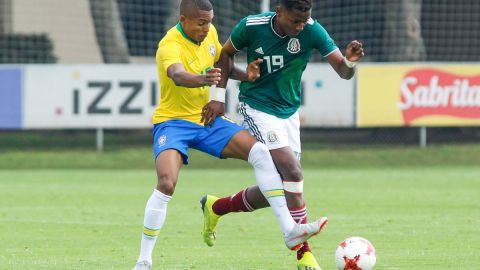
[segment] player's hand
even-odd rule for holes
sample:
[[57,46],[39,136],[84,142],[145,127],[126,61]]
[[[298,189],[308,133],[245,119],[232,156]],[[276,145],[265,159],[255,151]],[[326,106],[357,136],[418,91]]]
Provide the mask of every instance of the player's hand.
[[204,106],[202,110],[202,114],[201,123],[202,123],[206,126],[211,126],[217,116],[221,116],[225,115],[225,103],[214,100],[212,100]]
[[221,73],[221,69],[219,68],[213,68],[209,70],[208,70],[205,75],[202,75],[203,79],[202,83],[203,85],[208,86],[217,85],[220,81]]
[[263,59],[259,58],[258,59],[253,61],[248,64],[247,69],[247,79],[249,82],[253,82],[257,80],[260,76],[260,65],[263,61]]
[[356,40],[354,40],[349,43],[346,49],[346,59],[352,62],[356,62],[360,60],[364,55],[363,44],[360,42]]

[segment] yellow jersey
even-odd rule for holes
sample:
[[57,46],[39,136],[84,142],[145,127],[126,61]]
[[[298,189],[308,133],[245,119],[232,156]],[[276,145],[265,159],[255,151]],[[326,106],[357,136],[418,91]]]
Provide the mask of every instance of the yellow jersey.
[[181,119],[200,124],[202,108],[205,104],[209,102],[210,96],[209,86],[194,88],[188,88],[175,85],[174,81],[167,75],[167,70],[170,65],[177,63],[183,64],[185,71],[196,74],[205,74],[208,69],[212,68],[219,59],[222,47],[218,40],[218,35],[213,23],[210,27],[207,37],[199,44],[187,36],[179,23],[175,27],[171,28],[160,42],[157,50],[156,57],[157,68],[160,84],[160,100],[159,104],[155,110],[152,119],[152,123],[155,124],[174,119]]

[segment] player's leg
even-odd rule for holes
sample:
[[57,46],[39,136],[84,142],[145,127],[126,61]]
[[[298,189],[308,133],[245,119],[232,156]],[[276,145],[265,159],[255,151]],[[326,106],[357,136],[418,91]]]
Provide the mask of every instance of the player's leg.
[[144,226],[141,241],[140,253],[136,264],[133,270],[147,270],[151,268],[152,262],[152,253],[161,229],[165,221],[167,210],[167,206],[174,192],[178,177],[179,172],[182,164],[188,162],[187,150],[189,137],[194,137],[193,132],[183,126],[181,122],[177,121],[177,123],[169,123],[170,126],[159,124],[154,126],[153,132],[154,140],[154,152],[157,176],[157,184],[146,204],[144,216]]
[[[280,119],[273,116],[251,109],[247,104],[240,104],[239,109],[240,113],[244,116],[243,126],[249,130],[259,141],[263,141],[271,150],[272,157],[284,181],[286,198],[292,216],[297,223],[307,223],[307,211],[303,196],[303,177],[299,160],[301,148],[300,142],[299,121],[298,112],[287,119]],[[220,216],[232,212],[247,212],[270,206],[257,186],[253,186],[243,190],[233,195],[222,198],[211,198],[212,212]],[[297,258],[302,269],[307,265],[312,269],[319,269],[318,265],[315,260],[311,252],[308,242],[305,242],[301,249],[297,253]],[[311,253],[304,257],[304,253]]]
[[[259,142],[247,132],[243,131],[236,134],[230,141],[222,153],[222,157],[228,157],[244,159],[251,163],[254,168],[258,187],[272,208],[283,233],[286,245],[292,250],[296,250],[302,246],[302,243],[312,236],[320,232],[326,223],[326,218],[319,219],[315,222],[307,224],[298,224],[293,220],[286,203],[282,180],[274,164],[269,151],[265,144]],[[248,157],[246,160],[246,152],[248,152]]]
[[[299,160],[290,147],[285,147],[269,151],[272,152],[271,153],[277,168],[281,174],[284,181],[284,187],[289,209],[291,214],[295,221],[295,222],[305,224],[307,223],[307,207],[303,195],[303,175],[301,171],[301,166]],[[317,270],[321,269],[312,253],[309,243],[305,241],[302,246],[297,252],[297,268],[301,270]]]
[[[285,194],[289,210],[292,217],[296,223],[307,224],[307,208],[303,196],[303,177],[299,160],[290,147],[285,147],[272,150],[270,152],[277,168],[284,180],[284,184]],[[260,208],[269,207],[268,203],[257,185],[243,190],[232,196],[221,198],[211,203],[213,212],[220,216],[232,212],[246,212],[253,211]],[[302,270],[307,269],[315,270],[320,269],[318,263],[312,253],[308,241],[304,241],[303,245],[297,252],[297,267]]]
[[[292,216],[297,223],[307,224],[307,208],[303,196],[303,176],[299,159],[301,150],[300,133],[300,124],[298,112],[286,119],[279,119],[274,116],[261,112],[253,112],[249,109],[245,108],[243,113],[245,118],[249,118],[249,125],[250,130],[257,130],[257,134],[261,136],[270,150],[273,159],[276,166],[282,177],[287,203]],[[297,267],[302,270],[307,269],[315,270],[320,268],[311,251],[310,244],[306,241],[303,245],[297,252]],[[255,189],[248,190],[247,198],[255,199]],[[249,201],[256,205],[255,201]]]
[[[217,117],[211,127],[205,130],[205,134],[196,138],[197,143],[193,143],[191,147],[210,154],[217,157],[233,157],[248,160],[250,147],[257,141],[249,135],[248,132],[227,118],[223,117]],[[215,241],[215,231],[216,225],[220,216],[213,211],[212,204],[219,198],[209,195],[207,195],[202,197],[200,202],[204,216],[203,238],[205,243],[209,246],[213,246]],[[246,142],[250,144],[249,147],[241,147],[230,143],[233,137],[240,139],[246,139]],[[241,194],[235,198],[235,201],[242,200],[243,196]],[[266,201],[262,193],[259,190],[259,195]]]
[[[239,103],[239,112],[243,115],[244,119],[242,125],[250,131],[250,133],[256,137],[258,141],[265,143],[270,150],[275,164],[287,186],[286,193],[287,203],[296,222],[299,222],[303,218],[306,211],[302,193],[297,191],[289,190],[289,188],[297,188],[303,184],[303,177],[299,162],[289,146],[292,145],[295,151],[300,152],[299,120],[298,113],[287,119],[281,119],[276,117],[253,109],[244,103]],[[225,197],[214,202],[213,207],[214,211],[220,215],[223,215],[231,212],[250,211],[261,208],[267,207],[268,203],[262,194],[258,187],[249,187],[232,196]]]
[[[297,178],[294,175],[292,179],[298,179],[302,182],[299,184],[297,191],[294,183],[283,182],[286,187],[287,185],[286,192],[297,196],[297,200],[293,199],[289,202],[289,208],[295,220],[304,223],[308,223],[307,214],[307,205],[303,195],[303,176],[301,172],[301,166],[300,162],[301,154],[300,125],[299,113],[297,112],[287,119],[285,125],[288,135],[289,145],[294,154],[294,157],[290,156],[290,162],[294,163],[300,173]],[[319,270],[321,269],[312,253],[309,243],[306,241],[302,247],[302,248],[297,251],[297,268],[300,270]],[[296,206],[296,209],[292,208]]]
[[157,185],[147,202],[144,215],[144,227],[141,242],[140,253],[135,270],[146,269],[150,269],[152,262],[152,253],[157,239],[161,229],[165,221],[167,210],[167,206],[173,194],[177,180],[179,171],[183,162],[181,154],[177,150],[171,149],[161,152],[156,160],[157,181]]
[[[296,250],[300,247],[302,243],[312,236],[318,234],[327,221],[322,219],[308,224],[296,224],[290,214],[285,199],[282,180],[276,169],[268,149],[264,144],[257,142],[255,138],[236,124],[224,117],[217,117],[211,127],[205,128],[203,134],[197,137],[191,145],[192,147],[213,155],[218,157],[227,158],[237,158],[246,160],[254,166],[257,184],[263,194],[267,199],[274,212],[278,222],[284,235],[285,244],[291,249]],[[205,214],[206,205],[202,205]],[[206,221],[204,225],[208,225]]]
[[290,215],[286,204],[283,186],[281,178],[276,169],[267,147],[258,141],[246,131],[241,131],[233,137],[222,152],[222,157],[234,158],[246,160],[254,167],[257,184],[261,192],[267,200],[270,206],[272,207],[280,225],[282,232],[286,235],[292,230],[295,223]]
[[[298,112],[286,119],[281,119],[275,116],[262,112],[254,110],[247,105],[242,103],[239,110],[244,118],[243,125],[248,128],[255,137],[266,144],[270,152],[276,167],[282,177],[285,189],[286,199],[292,215],[296,222],[300,222],[306,218],[306,209],[303,197],[303,176],[300,163],[296,153],[300,153],[301,149],[300,142],[300,132],[299,130],[300,124]],[[263,202],[257,202],[252,200],[258,199],[259,195],[255,194],[256,190],[252,188],[248,190],[247,197],[252,204],[263,206]]]

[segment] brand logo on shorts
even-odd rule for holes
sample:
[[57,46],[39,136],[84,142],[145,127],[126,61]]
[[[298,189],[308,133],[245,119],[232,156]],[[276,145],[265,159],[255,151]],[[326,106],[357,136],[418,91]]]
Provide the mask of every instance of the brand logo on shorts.
[[268,141],[272,143],[277,141],[278,139],[278,138],[277,134],[273,131],[269,131],[267,134]]
[[290,53],[295,54],[301,51],[300,41],[296,38],[291,38],[288,43],[287,49]]
[[165,145],[165,144],[167,140],[167,139],[166,135],[161,135],[158,140],[158,145],[161,146]]
[[209,49],[212,56],[215,56],[216,52],[215,46],[214,45],[210,45]]

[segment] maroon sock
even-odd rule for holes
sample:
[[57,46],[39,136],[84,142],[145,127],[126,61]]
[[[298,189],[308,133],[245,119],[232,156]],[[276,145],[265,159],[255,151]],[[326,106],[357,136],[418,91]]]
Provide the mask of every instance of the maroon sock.
[[[303,206],[295,209],[291,209],[290,212],[295,222],[303,224],[307,224],[307,210],[306,205]],[[297,260],[300,260],[305,252],[310,251],[311,253],[311,250],[308,241],[304,242],[302,247],[297,251]]]
[[244,189],[236,194],[226,197],[218,199],[212,206],[213,211],[218,215],[224,215],[228,213],[235,212],[250,212],[254,210],[254,209],[248,202],[246,198],[246,193],[248,189]]

